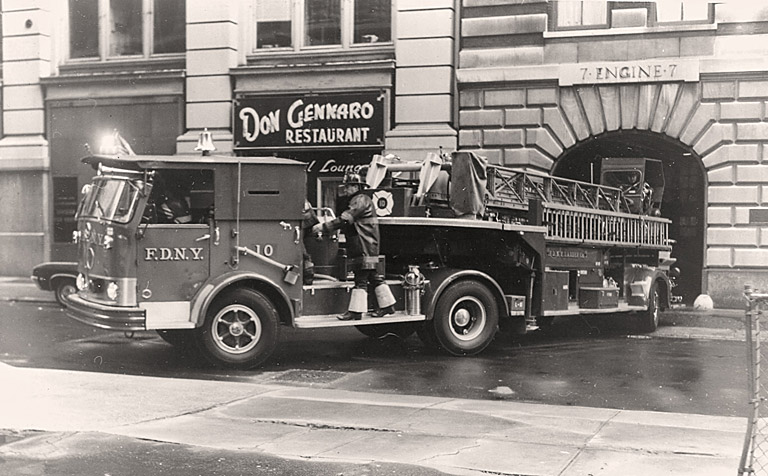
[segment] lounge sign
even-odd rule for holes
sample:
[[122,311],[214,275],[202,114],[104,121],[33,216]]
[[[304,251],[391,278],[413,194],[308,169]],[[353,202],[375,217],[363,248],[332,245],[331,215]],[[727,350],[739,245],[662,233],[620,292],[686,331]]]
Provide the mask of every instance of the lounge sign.
[[384,123],[384,95],[377,92],[324,95],[290,95],[246,98],[235,100],[234,115],[235,148],[240,149],[263,148],[296,148],[354,146],[379,146],[383,145]]
[[699,80],[699,63],[695,61],[673,60],[655,60],[647,61],[587,63],[560,65],[559,85],[566,86],[581,84],[643,83],[652,82],[676,82],[681,81],[690,82]]

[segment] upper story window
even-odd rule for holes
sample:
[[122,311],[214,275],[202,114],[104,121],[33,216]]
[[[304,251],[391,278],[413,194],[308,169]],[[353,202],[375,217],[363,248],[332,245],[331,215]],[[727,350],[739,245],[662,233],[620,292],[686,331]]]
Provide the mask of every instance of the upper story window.
[[[550,26],[555,30],[602,29],[639,26],[644,27],[652,27],[669,24],[704,23],[712,21],[713,4],[705,0],[660,0],[656,2],[629,1],[571,0],[558,0],[553,2],[550,11]],[[622,16],[622,20],[617,21],[617,14],[631,12],[632,17]]]
[[304,48],[321,47],[339,47],[343,48],[382,43],[392,43],[392,0],[254,0],[255,34],[255,51],[265,51],[275,49],[300,50]]
[[105,59],[133,57],[148,57],[155,54],[182,53],[186,47],[186,33],[185,0],[69,0],[69,58],[74,59]]
[[676,22],[701,22],[709,20],[709,4],[704,1],[685,1],[666,0],[655,3],[656,15],[656,20],[659,23]]
[[558,1],[555,8],[556,26],[559,28],[573,28],[584,27],[591,28],[608,26],[608,2],[604,1],[589,0],[585,1]]

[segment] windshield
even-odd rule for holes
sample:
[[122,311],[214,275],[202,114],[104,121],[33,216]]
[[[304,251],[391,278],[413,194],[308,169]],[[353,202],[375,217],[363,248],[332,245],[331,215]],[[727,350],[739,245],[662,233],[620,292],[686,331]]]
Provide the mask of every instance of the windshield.
[[139,198],[139,186],[131,180],[124,178],[115,178],[97,177],[86,192],[79,215],[79,217],[90,217],[120,223],[128,223],[131,219]]

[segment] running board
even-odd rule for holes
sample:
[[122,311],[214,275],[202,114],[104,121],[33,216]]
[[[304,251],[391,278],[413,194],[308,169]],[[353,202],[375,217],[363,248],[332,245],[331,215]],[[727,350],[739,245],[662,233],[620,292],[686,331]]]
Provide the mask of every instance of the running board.
[[364,313],[361,320],[342,321],[337,319],[335,315],[318,315],[304,316],[294,319],[294,327],[299,328],[314,328],[337,327],[343,327],[365,325],[376,325],[397,323],[410,322],[417,322],[426,320],[426,316],[421,314],[417,315],[413,315],[407,314],[403,311],[396,311],[395,313],[382,317],[373,317],[368,313]]

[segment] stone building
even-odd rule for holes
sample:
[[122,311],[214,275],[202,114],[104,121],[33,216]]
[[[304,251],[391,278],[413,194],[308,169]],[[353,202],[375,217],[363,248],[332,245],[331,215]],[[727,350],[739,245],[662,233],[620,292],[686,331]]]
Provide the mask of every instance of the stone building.
[[675,254],[683,275],[680,288],[689,303],[700,293],[710,293],[717,306],[740,306],[740,289],[745,282],[768,288],[768,168],[763,164],[768,140],[768,9],[755,2],[639,2],[504,0],[2,0],[2,136],[0,140],[0,261],[3,275],[24,276],[39,261],[72,259],[70,237],[79,190],[94,172],[79,163],[86,143],[97,152],[102,138],[117,130],[138,154],[169,154],[193,151],[200,131],[211,130],[219,154],[290,156],[308,162],[310,199],[318,205],[329,205],[332,190],[345,171],[367,163],[372,153],[394,153],[406,160],[417,160],[437,148],[477,150],[493,163],[526,167],[585,180],[599,176],[599,158],[622,156],[656,157],[664,162],[667,185],[662,212],[674,221]]
[[[311,201],[327,205],[345,170],[367,164],[374,153],[391,152],[412,160],[441,147],[451,151],[458,146],[454,121],[455,13],[453,0],[153,0],[4,0],[2,4],[3,48],[3,133],[0,143],[0,255],[3,275],[24,276],[40,261],[73,259],[75,250],[70,242],[80,188],[94,173],[78,161],[89,150],[99,152],[103,139],[118,131],[137,154],[168,154],[192,152],[202,131],[211,131],[218,154],[279,155],[306,161],[310,172],[308,187]],[[327,116],[313,115],[327,110]]]
[[492,162],[513,166],[523,166],[585,180],[597,175],[600,157],[637,156],[661,159],[665,164],[666,190],[661,213],[673,220],[671,236],[678,241],[674,254],[682,273],[679,289],[689,304],[700,293],[709,293],[716,305],[740,307],[742,285],[748,282],[765,288],[768,284],[768,165],[768,128],[766,104],[768,97],[768,6],[746,2],[644,2],[463,0],[460,12],[460,48],[457,69],[459,100],[459,148],[477,150]]

